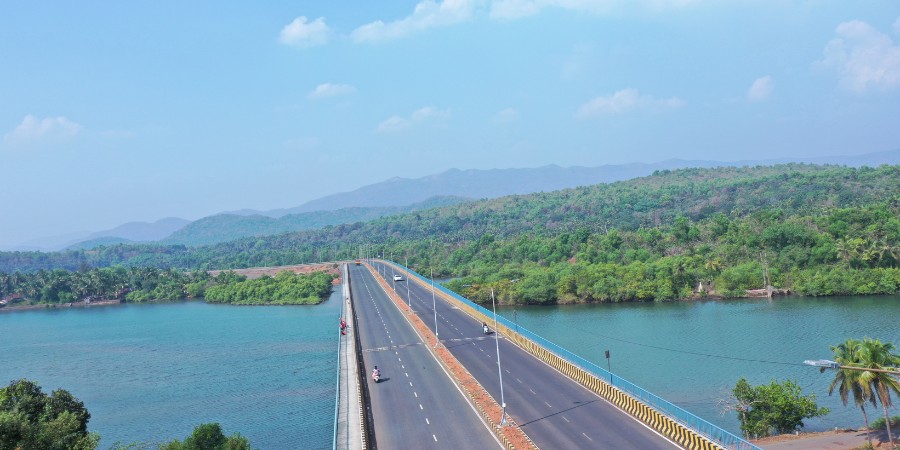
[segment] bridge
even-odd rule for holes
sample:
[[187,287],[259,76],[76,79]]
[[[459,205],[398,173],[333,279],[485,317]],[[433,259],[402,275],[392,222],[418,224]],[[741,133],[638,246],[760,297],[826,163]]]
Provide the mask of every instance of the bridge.
[[[748,449],[758,447],[668,402],[499,316],[496,322],[490,312],[406,268],[388,261],[372,260],[359,266],[345,265],[343,316],[349,318],[348,334],[342,338],[338,380],[334,448],[531,448]],[[367,375],[377,364],[383,379],[377,385]],[[481,326],[487,322],[492,333],[485,336]]]

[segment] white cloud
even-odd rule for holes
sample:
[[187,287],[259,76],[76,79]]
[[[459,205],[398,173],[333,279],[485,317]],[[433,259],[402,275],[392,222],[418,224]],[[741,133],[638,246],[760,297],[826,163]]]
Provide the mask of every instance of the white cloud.
[[500,123],[508,123],[515,122],[519,118],[519,113],[516,109],[512,108],[505,108],[494,115],[494,121]]
[[773,78],[767,75],[756,79],[748,90],[747,95],[747,99],[752,102],[759,102],[767,100],[771,95],[774,89],[775,85]]
[[489,15],[493,18],[508,19],[514,19],[531,16],[538,14],[546,2],[540,2],[533,0],[500,0],[492,2]]
[[387,119],[378,125],[375,132],[382,133],[390,133],[400,131],[409,128],[415,124],[437,119],[447,118],[450,114],[449,110],[441,110],[429,105],[415,111],[407,118],[395,115]]
[[330,28],[326,25],[324,17],[320,17],[311,22],[304,15],[296,18],[289,24],[284,27],[280,32],[279,41],[283,44],[302,47],[311,47],[327,43],[330,33]]
[[76,136],[81,130],[82,126],[74,122],[63,116],[51,117],[40,119],[31,115],[26,115],[21,124],[11,131],[4,135],[4,142],[15,143],[26,143],[60,139]]
[[353,94],[356,90],[354,86],[343,84],[324,83],[319,85],[307,95],[309,99],[321,99],[338,96]]
[[376,131],[379,133],[389,133],[399,131],[408,128],[410,124],[409,120],[403,118],[395,115],[387,119],[378,125]]
[[596,14],[605,14],[619,10],[636,9],[656,13],[661,13],[695,4],[701,0],[496,0],[490,4],[490,17],[500,19],[514,19],[536,15],[543,9],[552,7],[580,12],[584,12]]
[[431,118],[445,118],[449,116],[449,110],[440,110],[432,106],[427,106],[413,112],[411,116],[411,121],[418,122],[430,119]]
[[629,88],[618,91],[609,96],[603,96],[597,97],[583,104],[575,113],[576,118],[585,119],[593,116],[622,114],[634,111],[643,110],[659,111],[678,108],[684,105],[684,101],[676,97],[665,99],[658,99],[648,95],[641,95],[637,89]]
[[433,0],[424,0],[416,5],[412,14],[400,20],[386,23],[380,20],[363,25],[352,32],[351,37],[355,42],[371,42],[382,41],[400,38],[416,32],[423,31],[430,28],[450,25],[469,20],[472,16],[474,8],[474,0],[448,0],[438,3]]
[[[900,46],[896,45],[888,34],[882,33],[867,23],[859,20],[840,23],[835,31],[837,36],[828,43],[824,50],[824,58],[816,63],[836,69],[841,83],[853,91],[863,92],[871,88],[892,88],[900,85]],[[895,21],[894,28],[899,27]]]

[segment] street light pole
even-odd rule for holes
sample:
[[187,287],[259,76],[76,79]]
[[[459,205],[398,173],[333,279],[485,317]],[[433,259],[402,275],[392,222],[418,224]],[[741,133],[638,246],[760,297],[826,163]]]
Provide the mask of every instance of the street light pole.
[[505,411],[506,407],[503,388],[502,375],[502,370],[500,362],[499,341],[499,333],[494,295],[494,291],[491,287],[491,295],[494,320],[494,331],[496,348],[500,389],[502,414],[501,417],[500,426],[504,426],[508,424]]
[[859,371],[865,371],[900,375],[900,368],[871,368],[841,365],[835,361],[825,360],[805,360],[803,363],[811,366],[823,368],[852,370]]
[[408,311],[411,315],[411,300],[409,284],[409,275],[408,256],[405,257],[406,277],[407,296],[408,304]]
[[431,268],[431,288],[433,304],[434,320],[434,331],[436,339],[435,342],[435,348],[437,348],[439,344],[439,336],[437,326],[437,318],[436,305],[434,285],[433,268]]

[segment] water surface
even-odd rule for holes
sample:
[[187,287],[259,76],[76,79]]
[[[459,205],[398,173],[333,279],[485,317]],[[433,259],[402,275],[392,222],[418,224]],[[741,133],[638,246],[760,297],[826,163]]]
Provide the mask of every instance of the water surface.
[[[241,432],[259,449],[325,448],[331,447],[337,343],[335,333],[340,307],[339,292],[322,305],[247,307],[188,302],[0,313],[0,383],[25,376],[39,382],[47,392],[62,386],[84,401],[92,415],[90,429],[102,434],[101,449],[117,441],[163,441],[187,436],[198,423],[219,421],[227,434]],[[833,411],[827,417],[807,421],[808,430],[861,425],[859,409],[842,407],[838,398],[826,395],[833,373],[802,365],[804,359],[832,358],[829,347],[849,338],[873,337],[900,345],[900,296],[793,298],[692,302],[579,305],[501,308],[499,313],[581,355],[606,366],[602,351],[610,349],[612,371],[720,426],[739,433],[734,413],[720,414],[721,403],[741,376],[756,384],[791,378]],[[872,411],[870,418],[879,417],[880,411]]]
[[[752,385],[787,379],[796,381],[806,394],[816,394],[819,404],[833,410],[825,417],[806,421],[807,428],[819,430],[840,426],[860,426],[863,421],[859,408],[842,406],[837,395],[829,397],[826,392],[834,373],[803,365],[803,359],[832,359],[830,347],[850,338],[870,337],[900,345],[900,296],[818,298],[800,297],[714,301],[542,306],[497,309],[499,313],[510,319],[516,318],[519,324],[584,357],[608,367],[603,350],[611,350],[609,365],[613,372],[694,413],[733,432],[740,432],[735,413],[720,414],[721,406],[740,377],[745,377]],[[881,416],[881,407],[870,412],[870,419]]]
[[315,306],[236,306],[186,302],[25,311],[0,314],[0,381],[5,385],[11,380],[25,377],[39,383],[46,393],[63,387],[84,402],[92,416],[88,429],[101,433],[101,448],[107,448],[115,442],[162,441],[185,437],[201,422],[219,422],[227,435],[238,432],[250,439],[253,446],[262,449],[330,448],[332,442],[337,346],[337,325],[340,312],[340,293],[337,289],[330,300]]

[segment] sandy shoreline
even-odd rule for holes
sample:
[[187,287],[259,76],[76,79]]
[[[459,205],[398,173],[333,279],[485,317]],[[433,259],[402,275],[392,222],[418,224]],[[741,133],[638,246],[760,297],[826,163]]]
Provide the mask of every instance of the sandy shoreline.
[[8,311],[17,311],[43,309],[83,308],[98,306],[104,306],[118,304],[122,304],[121,300],[103,300],[99,301],[94,301],[90,303],[80,302],[73,302],[57,304],[18,305],[9,306],[9,305],[0,308],[0,313]]

